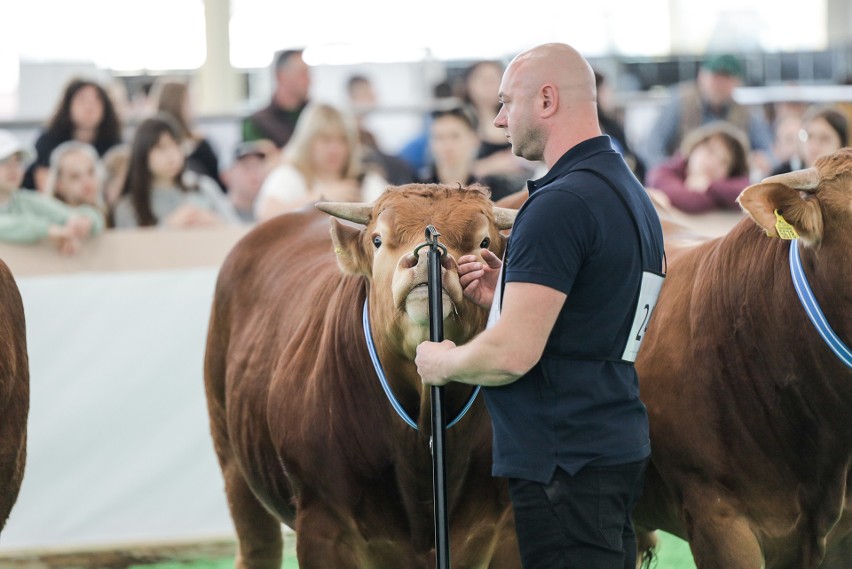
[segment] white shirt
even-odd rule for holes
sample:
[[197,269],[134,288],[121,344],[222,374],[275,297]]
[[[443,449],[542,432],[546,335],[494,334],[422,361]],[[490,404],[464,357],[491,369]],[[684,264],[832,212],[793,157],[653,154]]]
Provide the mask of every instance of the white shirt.
[[[312,191],[301,172],[292,165],[287,164],[277,166],[267,176],[262,185],[255,203],[255,215],[259,215],[261,211],[260,205],[268,198],[272,198],[281,202],[291,202],[307,196]],[[362,199],[366,202],[374,202],[385,190],[390,184],[376,173],[368,172],[364,177],[361,186]]]

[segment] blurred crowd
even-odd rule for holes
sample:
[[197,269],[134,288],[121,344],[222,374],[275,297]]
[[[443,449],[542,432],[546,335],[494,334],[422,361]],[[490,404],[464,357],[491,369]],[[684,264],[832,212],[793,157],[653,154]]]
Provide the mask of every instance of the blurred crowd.
[[[364,119],[380,106],[372,81],[365,75],[352,75],[346,84],[348,105],[336,106],[310,100],[311,74],[298,49],[277,53],[274,64],[274,90],[268,104],[240,120],[241,142],[227,151],[228,167],[220,165],[218,149],[196,125],[190,87],[185,81],[164,77],[153,83],[146,112],[129,137],[115,96],[97,81],[78,78],[68,83],[30,151],[10,131],[0,130],[0,241],[19,243],[52,242],[64,254],[75,254],[87,239],[104,231],[143,227],[185,228],[257,223],[320,200],[373,201],[387,186],[415,182],[489,186],[494,201],[525,188],[526,181],[542,172],[542,167],[515,156],[502,130],[494,127],[503,63],[489,60],[473,62],[456,81],[437,84],[423,130],[393,155],[383,150]],[[735,198],[748,184],[773,174],[811,166],[817,158],[849,144],[849,118],[843,106],[790,101],[752,109],[737,103],[732,95],[743,79],[743,63],[729,54],[705,58],[694,79],[670,88],[669,98],[639,149],[630,146],[606,76],[596,72],[599,120],[602,131],[647,188],[672,207],[688,213],[738,209]]]

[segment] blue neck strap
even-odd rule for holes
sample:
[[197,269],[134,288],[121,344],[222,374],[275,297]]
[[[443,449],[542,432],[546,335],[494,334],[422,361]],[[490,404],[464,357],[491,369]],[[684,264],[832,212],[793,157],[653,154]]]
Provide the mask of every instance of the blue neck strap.
[[[419,430],[417,423],[411,418],[399,402],[395,397],[389,385],[376,351],[370,327],[368,307],[367,300],[365,300],[362,317],[362,323],[369,353],[376,373],[383,389],[394,410],[399,416],[404,421],[415,430]],[[471,394],[466,403],[455,418],[446,425],[448,429],[456,424],[467,412],[474,402],[482,386],[477,385]]]
[[852,352],[833,330],[827,321],[810,287],[803,269],[799,253],[798,239],[793,239],[790,244],[789,261],[793,283],[799,299],[809,318],[823,340],[828,346],[846,366],[852,368]]

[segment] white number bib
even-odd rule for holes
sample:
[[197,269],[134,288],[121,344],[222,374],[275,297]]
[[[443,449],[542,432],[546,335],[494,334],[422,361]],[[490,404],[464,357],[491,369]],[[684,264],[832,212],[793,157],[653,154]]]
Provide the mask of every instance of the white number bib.
[[500,318],[503,282],[503,273],[505,262],[501,266],[496,288],[495,288],[493,301],[490,310],[486,326],[486,329],[493,327]]
[[643,271],[636,311],[628,340],[621,360],[635,362],[642,341],[647,330],[648,323],[655,307],[665,277],[649,272]]

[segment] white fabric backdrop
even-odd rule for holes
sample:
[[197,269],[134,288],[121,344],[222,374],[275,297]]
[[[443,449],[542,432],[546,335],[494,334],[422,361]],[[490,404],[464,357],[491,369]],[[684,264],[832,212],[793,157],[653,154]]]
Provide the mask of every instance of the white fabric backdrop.
[[21,493],[0,540],[0,548],[85,546],[91,544],[190,539],[233,535],[233,530],[225,500],[223,484],[209,434],[203,385],[204,340],[218,267],[140,272],[95,272],[53,276],[15,277],[24,301],[31,375],[28,457]]

